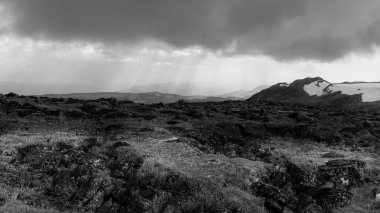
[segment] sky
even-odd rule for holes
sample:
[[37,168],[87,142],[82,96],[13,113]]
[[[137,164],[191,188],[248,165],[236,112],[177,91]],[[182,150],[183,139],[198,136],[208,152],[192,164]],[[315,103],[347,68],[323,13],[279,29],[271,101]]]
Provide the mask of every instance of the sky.
[[37,93],[91,92],[102,91],[126,91],[139,85],[160,84],[169,84],[173,93],[178,92],[183,85],[191,85],[189,94],[215,95],[240,90],[249,90],[261,85],[269,85],[280,82],[289,82],[302,78],[319,76],[331,82],[356,81],[380,81],[380,1],[374,0],[190,0],[0,0],[0,81],[9,81],[28,84],[22,84],[24,93],[33,93],[29,85],[45,84]]

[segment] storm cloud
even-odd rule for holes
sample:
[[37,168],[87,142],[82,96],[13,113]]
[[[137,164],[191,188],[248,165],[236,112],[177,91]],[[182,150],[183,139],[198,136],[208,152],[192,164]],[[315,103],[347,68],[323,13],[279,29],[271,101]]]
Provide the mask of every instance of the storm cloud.
[[326,61],[337,59],[351,53],[365,53],[373,51],[380,43],[380,1],[375,0],[223,0],[0,0],[12,20],[9,31],[20,36],[41,40],[64,41],[78,41],[101,42],[107,46],[120,45],[148,40],[156,40],[166,43],[175,48],[182,48],[194,46],[200,46],[211,51],[219,51],[225,54],[267,55],[279,60],[289,60],[308,59]]

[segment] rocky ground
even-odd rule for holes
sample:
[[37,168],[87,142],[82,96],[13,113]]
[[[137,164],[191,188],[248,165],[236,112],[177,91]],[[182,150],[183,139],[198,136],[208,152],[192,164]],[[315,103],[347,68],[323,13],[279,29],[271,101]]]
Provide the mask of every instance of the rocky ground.
[[262,101],[239,101],[196,103],[179,102],[171,104],[157,104],[147,105],[113,99],[87,100],[27,97],[9,94],[1,97],[0,141],[0,212],[219,212],[380,212],[380,202],[375,199],[380,194],[380,114],[373,110],[344,110]]

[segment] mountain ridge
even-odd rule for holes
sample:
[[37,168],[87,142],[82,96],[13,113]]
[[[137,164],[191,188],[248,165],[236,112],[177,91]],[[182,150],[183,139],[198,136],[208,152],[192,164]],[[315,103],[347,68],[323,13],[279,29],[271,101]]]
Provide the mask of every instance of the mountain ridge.
[[219,97],[223,97],[226,98],[230,97],[234,97],[246,99],[250,98],[253,95],[269,87],[268,85],[262,85],[250,90],[240,90],[224,94]]
[[119,100],[128,100],[132,101],[136,103],[144,103],[149,104],[162,102],[160,103],[173,103],[182,100],[192,102],[219,101],[236,100],[237,98],[230,97],[228,98],[208,96],[184,96],[176,94],[168,93],[155,92],[139,93],[133,93],[111,92],[98,92],[96,93],[79,93],[57,94],[49,94],[41,95],[41,97],[58,98],[74,98],[88,100],[92,100],[104,98],[115,98]]
[[341,107],[346,107],[354,105],[359,105],[365,102],[371,104],[380,101],[380,82],[353,82],[331,83],[320,77],[310,77],[308,78],[300,79],[296,80],[289,84],[287,83],[278,83],[256,94],[249,98],[250,101],[257,100],[265,100],[278,102],[301,103],[299,104],[319,105]]

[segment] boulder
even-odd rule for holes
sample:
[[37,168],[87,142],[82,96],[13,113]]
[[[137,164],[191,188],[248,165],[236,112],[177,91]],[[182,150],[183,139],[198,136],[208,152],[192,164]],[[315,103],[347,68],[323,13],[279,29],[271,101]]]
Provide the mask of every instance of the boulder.
[[313,193],[313,197],[317,202],[317,204],[326,209],[330,209],[340,207],[344,207],[350,205],[353,194],[346,188],[323,187],[318,189]]
[[296,213],[322,213],[324,212],[321,206],[318,205],[314,199],[314,198],[309,195],[300,193],[302,194],[300,194],[298,195],[299,201],[296,211]]
[[70,110],[66,111],[63,113],[66,117],[71,118],[81,118],[85,116],[85,115],[86,114],[81,111],[77,109],[73,110]]
[[11,109],[17,109],[22,107],[22,106],[19,102],[15,101],[9,101],[7,107]]
[[380,190],[377,188],[373,188],[372,190],[372,194],[374,198],[377,198],[377,194],[380,194]]
[[293,119],[297,122],[314,122],[315,120],[315,119],[309,116],[304,112],[294,112],[290,114],[289,113],[289,117]]
[[332,151],[333,152],[329,152],[322,155],[321,158],[328,158],[332,159],[339,158],[344,158],[345,156],[345,155]]
[[273,200],[269,202],[272,204],[269,206],[276,206],[273,201],[274,201],[279,205],[285,207],[285,206],[289,208],[290,209],[295,210],[297,205],[298,201],[294,194],[291,193],[282,189],[269,184],[264,183],[259,181],[259,182],[254,183],[252,186],[253,191],[256,195],[267,198]]
[[293,163],[289,162],[286,166],[287,170],[287,172],[290,176],[290,180],[293,185],[295,190],[298,192],[305,192],[317,186],[317,168],[311,165],[301,164],[297,165]]
[[17,116],[22,117],[23,117],[34,114],[35,112],[36,114],[36,111],[31,109],[18,109],[14,111],[17,113]]
[[104,162],[98,159],[87,159],[86,163],[76,166],[71,166],[67,169],[61,171],[53,177],[53,181],[51,187],[51,191],[54,195],[64,199],[75,205],[80,206],[84,206],[88,209],[94,211],[101,206],[106,196],[110,195],[113,189],[113,185],[114,179],[109,176],[109,172],[104,165]]
[[12,92],[5,95],[7,98],[14,98],[19,97],[19,95],[15,93]]
[[37,109],[38,111],[38,107],[36,107],[36,106],[29,103],[24,103],[22,106],[23,109],[27,109],[36,111]]
[[264,206],[269,213],[283,213],[283,209],[284,209],[281,205],[274,200],[272,199],[266,199],[264,203]]
[[326,165],[320,166],[318,172],[318,181],[322,183],[331,182],[336,187],[342,186],[351,187],[359,185],[363,182],[364,178],[364,172],[365,162],[357,160],[335,159],[337,160],[332,160],[326,163]]
[[322,208],[322,207],[317,204],[313,203],[314,204],[311,204],[302,209],[301,211],[297,212],[298,213],[325,213],[325,212]]
[[372,128],[373,127],[373,123],[370,121],[367,120],[362,122],[363,127],[368,128]]
[[49,116],[57,116],[61,114],[61,111],[59,109],[47,108],[43,108],[39,109],[46,115]]
[[112,149],[116,149],[120,147],[126,147],[130,146],[130,143],[124,141],[121,141],[117,142],[112,145]]

